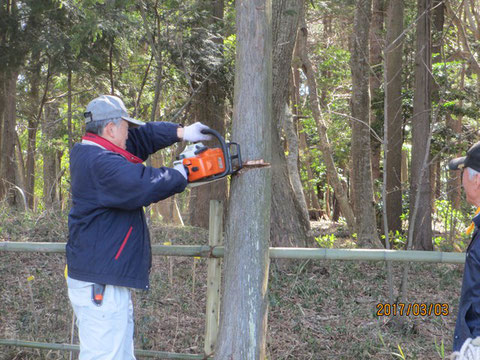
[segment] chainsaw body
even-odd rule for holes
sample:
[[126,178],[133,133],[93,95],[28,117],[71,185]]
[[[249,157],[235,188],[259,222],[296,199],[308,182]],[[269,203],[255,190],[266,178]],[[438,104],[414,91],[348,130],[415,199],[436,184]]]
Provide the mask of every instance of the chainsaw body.
[[188,170],[188,182],[210,182],[235,173],[242,168],[242,162],[240,150],[240,146],[236,143],[226,143],[223,137],[216,131],[212,129],[206,129],[201,132],[212,135],[220,142],[220,147],[209,148],[200,143],[188,145],[183,152],[179,155],[179,159]]

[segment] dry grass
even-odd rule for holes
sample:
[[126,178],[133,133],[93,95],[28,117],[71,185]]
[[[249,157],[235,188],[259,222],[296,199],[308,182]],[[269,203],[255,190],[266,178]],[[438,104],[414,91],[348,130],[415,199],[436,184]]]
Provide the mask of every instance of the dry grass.
[[[409,303],[448,303],[450,312],[448,316],[403,317],[404,321],[400,324],[388,318],[376,316],[376,303],[388,301],[385,277],[385,263],[325,261],[298,261],[289,262],[278,268],[274,262],[271,267],[269,303],[268,359],[399,359],[399,345],[407,359],[441,359],[441,343],[450,352],[461,282],[462,265],[413,264],[410,271]],[[138,348],[187,353],[203,353],[206,282],[206,259],[168,258],[156,256],[154,260],[150,292],[135,292],[134,297],[136,322],[135,339]],[[63,274],[64,255],[0,253],[0,337],[46,342],[68,343],[70,338],[71,312],[68,302]],[[42,218],[1,220],[0,240],[23,241],[66,241],[66,218],[52,214],[47,214]],[[152,227],[152,238],[161,243],[167,241],[178,244],[205,244],[207,237],[206,231],[192,228]],[[0,347],[0,359],[68,359],[68,354],[54,351]],[[395,264],[394,268],[398,284],[402,265]],[[33,281],[26,281],[31,274],[35,277]],[[347,242],[340,240],[339,246]]]

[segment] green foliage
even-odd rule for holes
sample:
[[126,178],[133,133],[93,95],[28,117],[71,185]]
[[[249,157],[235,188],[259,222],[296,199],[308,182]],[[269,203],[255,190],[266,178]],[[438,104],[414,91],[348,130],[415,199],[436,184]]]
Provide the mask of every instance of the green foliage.
[[400,353],[392,352],[392,356],[393,355],[403,360],[406,360],[406,357],[400,345],[400,344],[397,345],[399,352]]
[[336,236],[333,234],[327,234],[321,236],[315,237],[315,239],[318,244],[321,248],[333,248],[336,240]]
[[[405,250],[407,242],[407,238],[406,234],[403,233],[397,230],[396,229],[395,233],[392,231],[389,232],[389,239],[391,246],[392,249],[399,250]],[[383,241],[384,243],[387,236],[383,235],[381,237]]]
[[449,201],[445,200],[437,200],[435,203],[436,211],[433,216],[433,220],[442,228],[442,235],[436,236],[433,240],[435,246],[442,251],[463,251],[467,246],[471,237],[463,231],[470,224],[471,219],[461,210],[454,209]]
[[434,339],[435,347],[435,349],[437,353],[441,358],[441,359],[445,359],[445,348],[443,338],[441,341],[439,345],[437,342],[436,336]]

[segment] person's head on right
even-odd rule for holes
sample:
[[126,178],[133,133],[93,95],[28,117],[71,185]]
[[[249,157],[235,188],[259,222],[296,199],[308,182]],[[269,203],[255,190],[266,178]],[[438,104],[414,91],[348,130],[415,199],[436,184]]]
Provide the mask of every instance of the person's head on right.
[[453,159],[449,162],[448,167],[451,170],[462,170],[462,184],[465,191],[467,202],[476,206],[480,206],[480,141],[471,146],[465,156],[460,157]]
[[117,146],[126,149],[126,141],[128,137],[128,127],[131,125],[135,126],[144,124],[143,122],[129,117],[126,107],[121,99],[112,95],[101,95],[90,102],[87,106],[86,111],[84,114],[86,125],[86,132],[98,135],[108,140]]

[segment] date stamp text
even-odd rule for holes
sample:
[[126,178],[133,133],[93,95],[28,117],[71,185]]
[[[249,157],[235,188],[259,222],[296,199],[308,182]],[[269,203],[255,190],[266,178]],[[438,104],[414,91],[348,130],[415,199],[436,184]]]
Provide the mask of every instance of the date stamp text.
[[381,316],[445,316],[449,315],[449,305],[445,303],[379,303],[376,306],[376,316]]

